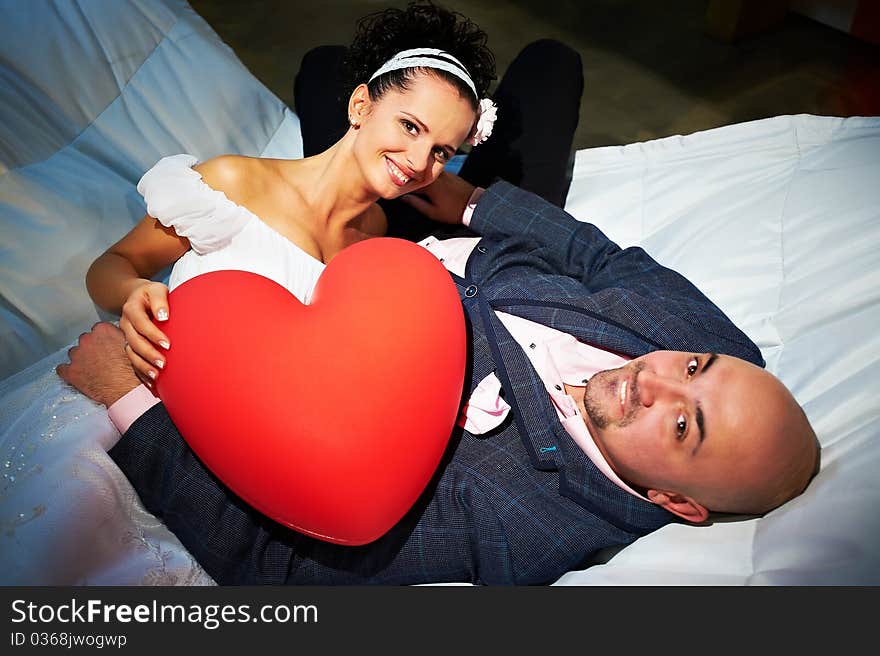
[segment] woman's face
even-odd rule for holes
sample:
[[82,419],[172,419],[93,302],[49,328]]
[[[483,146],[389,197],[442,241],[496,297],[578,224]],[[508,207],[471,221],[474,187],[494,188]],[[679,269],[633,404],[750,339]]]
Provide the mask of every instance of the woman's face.
[[370,101],[365,84],[360,86],[354,92],[350,106],[350,116],[361,125],[356,132],[354,152],[369,187],[382,198],[395,198],[428,185],[438,177],[444,166],[469,135],[476,119],[476,113],[469,102],[449,83],[432,75],[426,74],[416,77],[405,91],[389,90],[376,102]]

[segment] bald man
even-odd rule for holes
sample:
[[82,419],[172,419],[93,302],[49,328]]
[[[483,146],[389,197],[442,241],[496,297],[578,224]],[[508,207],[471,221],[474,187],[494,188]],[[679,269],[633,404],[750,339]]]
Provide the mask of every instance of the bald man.
[[[704,522],[711,512],[764,514],[802,492],[819,467],[819,445],[803,411],[783,384],[765,370],[759,350],[714,304],[680,275],[660,265],[639,248],[621,249],[591,224],[580,222],[539,197],[500,181],[483,190],[447,174],[409,203],[431,218],[446,223],[463,222],[480,237],[423,241],[443,262],[459,290],[469,327],[469,373],[459,425],[434,480],[409,513],[382,538],[359,548],[324,543],[279,526],[247,506],[210,473],[188,447],[160,403],[149,401],[117,422],[123,437],[110,453],[135,486],[147,508],[161,518],[218,583],[381,583],[390,584],[453,581],[493,584],[544,584],[581,565],[598,549],[628,543],[672,521]],[[121,332],[101,323],[71,351],[71,364],[59,367],[59,374],[93,399],[115,408],[132,400],[138,381],[124,356]],[[430,394],[430,370],[421,383]]]
[[801,493],[819,465],[818,442],[802,409],[779,380],[760,367],[740,359],[713,353],[696,355],[669,351],[654,351],[633,361],[624,368],[597,373],[586,388],[573,388],[570,393],[581,405],[591,435],[613,469],[624,479],[647,491],[650,501],[691,522],[703,522],[711,511],[739,514],[762,515]]

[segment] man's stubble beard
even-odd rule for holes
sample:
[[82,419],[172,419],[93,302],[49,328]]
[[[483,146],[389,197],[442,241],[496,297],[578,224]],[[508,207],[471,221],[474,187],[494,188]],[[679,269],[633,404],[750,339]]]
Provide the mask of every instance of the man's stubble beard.
[[620,428],[626,427],[635,420],[639,403],[639,393],[637,379],[638,374],[643,368],[642,362],[634,365],[626,365],[617,369],[601,371],[594,375],[588,382],[586,386],[583,401],[585,410],[593,425],[602,431],[615,421],[604,411],[599,392],[604,389],[608,398],[619,399],[619,390],[621,379],[621,373],[629,373],[629,370],[633,370],[634,374],[628,390],[628,406],[622,418],[616,422],[616,426]]

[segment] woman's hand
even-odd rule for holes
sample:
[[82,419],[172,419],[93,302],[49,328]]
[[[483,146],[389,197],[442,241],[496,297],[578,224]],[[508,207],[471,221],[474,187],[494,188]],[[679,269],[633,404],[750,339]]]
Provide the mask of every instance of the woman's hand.
[[168,317],[168,287],[158,282],[146,281],[135,288],[123,305],[120,323],[126,342],[125,351],[140,379],[151,387],[165,363],[165,357],[159,348],[166,350],[171,347],[167,337],[152,321],[166,321]]
[[419,195],[409,194],[400,198],[430,219],[438,222],[450,224],[460,224],[462,220],[462,215],[475,187],[456,175],[443,171],[434,182],[418,191]]

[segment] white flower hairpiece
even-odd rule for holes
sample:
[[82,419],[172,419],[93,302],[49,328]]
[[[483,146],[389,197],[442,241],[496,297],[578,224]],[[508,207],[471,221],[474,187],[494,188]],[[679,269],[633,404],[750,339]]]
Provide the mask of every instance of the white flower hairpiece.
[[470,141],[471,145],[476,146],[483,142],[491,136],[493,130],[494,124],[497,119],[497,107],[491,99],[483,98],[479,103],[477,123],[474,134]]

